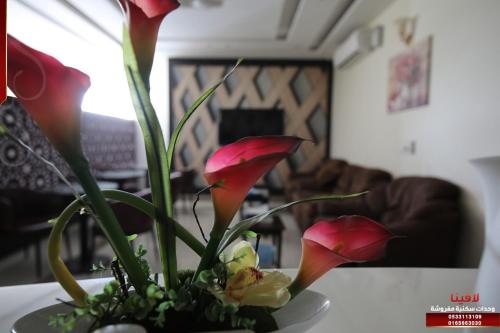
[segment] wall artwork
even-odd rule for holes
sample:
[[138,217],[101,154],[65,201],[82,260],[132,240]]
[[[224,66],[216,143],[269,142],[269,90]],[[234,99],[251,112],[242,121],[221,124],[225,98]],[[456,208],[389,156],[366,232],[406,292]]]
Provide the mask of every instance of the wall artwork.
[[391,59],[389,65],[388,109],[390,113],[413,108],[429,104],[430,77],[431,59],[432,37],[429,37],[402,53]]

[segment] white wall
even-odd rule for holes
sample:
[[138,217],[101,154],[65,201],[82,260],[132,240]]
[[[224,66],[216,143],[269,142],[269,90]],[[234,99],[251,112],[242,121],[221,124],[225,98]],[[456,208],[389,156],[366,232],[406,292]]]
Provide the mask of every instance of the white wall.
[[[384,168],[396,175],[430,175],[449,180],[463,188],[466,223],[462,241],[461,260],[464,266],[476,266],[479,260],[483,241],[483,219],[481,191],[478,182],[478,176],[468,162],[470,158],[500,154],[500,0],[398,0],[369,25],[384,25],[384,46],[371,53],[349,68],[336,71],[334,82],[331,155],[363,165]],[[418,15],[415,41],[419,42],[429,35],[433,36],[430,103],[426,106],[392,114],[387,114],[388,67],[389,59],[407,48],[399,41],[396,20],[401,17]],[[416,155],[404,154],[402,148],[414,139],[417,145]]]
[[95,113],[126,119],[134,119],[135,116],[131,102],[122,97],[128,95],[128,90],[125,72],[123,68],[121,47],[106,36],[77,18],[74,19],[74,28],[81,32],[79,36],[40,15],[17,1],[8,1],[8,11],[7,32],[31,47],[46,53],[56,58],[65,65],[76,68],[90,76],[91,84],[82,101],[82,110]]
[[[76,30],[81,31],[81,35],[76,35],[15,1],[8,1],[9,17],[7,31],[12,35],[32,47],[55,57],[65,65],[77,68],[90,76],[91,86],[83,98],[82,110],[125,119],[137,119],[130,96],[123,64],[121,47],[103,34],[75,17]],[[159,50],[156,55],[150,79],[151,83],[151,99],[161,124],[164,134],[168,134],[168,81],[167,54]],[[145,168],[147,164],[141,132],[137,123],[137,138],[136,151],[138,168]],[[30,25],[25,24],[29,21]]]

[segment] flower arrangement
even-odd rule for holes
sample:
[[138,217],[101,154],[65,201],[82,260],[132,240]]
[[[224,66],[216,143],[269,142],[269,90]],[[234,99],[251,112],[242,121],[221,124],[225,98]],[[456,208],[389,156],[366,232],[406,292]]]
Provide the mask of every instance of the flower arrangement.
[[[197,99],[177,125],[167,146],[149,95],[149,80],[159,26],[166,15],[178,7],[177,0],[119,0],[125,19],[123,34],[123,59],[133,103],[144,138],[152,193],[152,202],[118,190],[100,191],[80,145],[81,100],[90,83],[89,77],[80,71],[65,66],[52,57],[35,50],[8,35],[8,86],[71,168],[85,191],[84,195],[75,194],[75,200],[54,220],[48,246],[49,264],[55,278],[72,298],[74,308],[71,312],[52,317],[49,323],[64,332],[72,331],[82,318],[91,319],[91,330],[112,323],[138,323],[152,332],[187,332],[242,328],[264,333],[278,329],[271,312],[282,307],[330,269],[344,263],[372,260],[382,256],[386,243],[394,236],[378,223],[362,216],[346,216],[316,223],[305,232],[302,239],[302,257],[297,277],[293,280],[279,271],[262,271],[258,265],[258,255],[250,242],[242,241],[229,248],[241,236],[256,236],[249,230],[256,224],[293,205],[311,201],[345,199],[363,194],[317,196],[285,204],[234,224],[230,224],[251,187],[280,161],[294,152],[303,140],[293,136],[270,136],[245,138],[220,148],[206,161],[205,176],[212,198],[215,216],[209,240],[205,245],[174,220],[170,175],[173,155],[182,128],[201,103],[210,96],[232,71]],[[111,266],[115,279],[105,285],[101,294],[89,295],[80,287],[60,257],[61,236],[66,223],[73,215],[82,211],[92,216],[103,231],[116,254],[116,259]],[[129,243],[131,235],[125,235],[109,204],[109,200],[124,203],[149,215],[155,222],[163,274],[152,274],[144,257],[145,251],[141,245],[135,253]],[[177,238],[186,243],[201,259],[195,270],[181,271],[177,269],[176,244]],[[2,127],[0,132],[23,144]]]

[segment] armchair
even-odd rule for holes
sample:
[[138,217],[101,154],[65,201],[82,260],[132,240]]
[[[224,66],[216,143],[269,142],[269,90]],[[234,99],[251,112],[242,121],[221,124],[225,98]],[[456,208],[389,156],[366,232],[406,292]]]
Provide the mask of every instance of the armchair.
[[[366,168],[354,165],[345,164],[339,176],[333,185],[326,189],[308,189],[296,191],[292,193],[292,200],[295,200],[315,195],[326,194],[324,193],[346,194],[362,192],[368,190],[373,190],[389,182],[393,178],[390,174],[382,170]],[[364,215],[369,217],[373,216],[368,205],[366,203],[367,197],[363,196],[364,197],[352,198],[340,201],[330,201],[310,203],[294,206],[292,209],[295,219],[302,231],[308,228],[314,221],[317,216],[322,215],[337,216],[353,214]]]

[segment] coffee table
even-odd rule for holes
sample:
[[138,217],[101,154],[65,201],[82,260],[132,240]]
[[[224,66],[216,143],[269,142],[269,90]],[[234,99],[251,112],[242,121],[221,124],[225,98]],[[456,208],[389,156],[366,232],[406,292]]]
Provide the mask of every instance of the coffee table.
[[[322,293],[331,300],[331,307],[327,316],[308,332],[313,333],[335,332],[344,333],[380,332],[388,333],[461,332],[461,329],[438,328],[427,330],[425,324],[425,315],[433,305],[449,303],[450,293],[473,292],[477,269],[409,268],[345,268],[339,267],[329,272],[313,284],[310,289]],[[0,287],[0,332],[9,332],[10,328],[17,319],[30,312],[49,305],[58,303],[57,297],[67,300],[70,299],[59,284],[53,283],[4,287]],[[98,292],[109,279],[94,279],[80,281],[84,289],[92,293]],[[294,277],[297,273],[297,269],[283,269],[284,273]]]

